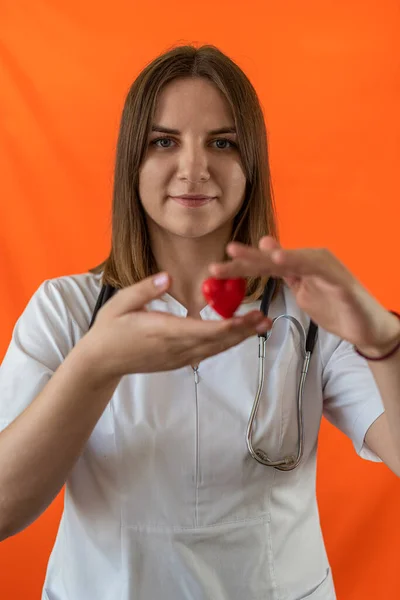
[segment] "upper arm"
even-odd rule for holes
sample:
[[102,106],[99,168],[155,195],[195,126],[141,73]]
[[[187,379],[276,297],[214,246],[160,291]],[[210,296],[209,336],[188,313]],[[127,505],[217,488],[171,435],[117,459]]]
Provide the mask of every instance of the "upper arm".
[[[353,346],[345,341],[339,339],[333,349],[334,337],[321,332],[327,336],[322,342],[322,348],[325,352],[323,363],[322,381],[323,389],[323,414],[330,422],[352,440],[355,450],[362,458],[376,462],[384,462],[387,457],[387,451],[383,458],[380,453],[374,451],[377,447],[375,440],[379,436],[373,432],[380,431],[384,420],[379,419],[384,413],[384,407],[380,393],[367,361],[354,352]],[[367,444],[366,436],[368,431],[371,432],[368,439],[372,444]],[[379,421],[379,424],[371,429],[371,427]],[[382,451],[380,441],[379,450]]]
[[388,421],[379,389],[366,360],[355,353],[351,344],[342,340],[330,355],[323,370],[324,416],[351,439],[358,454],[363,458],[376,462],[383,462],[393,472],[400,477],[400,461],[393,443]]
[[49,279],[41,285],[31,298],[22,314],[15,325],[10,343],[0,367],[0,430],[4,429],[11,422],[27,407],[47,383],[72,348],[78,333],[71,320],[61,294]]
[[396,450],[393,444],[386,413],[384,412],[372,423],[367,432],[365,438],[365,443],[371,451],[375,453],[387,466],[390,470],[400,477],[400,459],[397,457]]

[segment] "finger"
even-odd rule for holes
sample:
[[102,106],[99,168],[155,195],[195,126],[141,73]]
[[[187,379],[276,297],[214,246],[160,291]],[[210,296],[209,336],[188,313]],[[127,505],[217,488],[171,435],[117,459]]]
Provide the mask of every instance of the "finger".
[[[227,254],[233,258],[243,258],[248,259],[257,258],[263,252],[258,248],[257,248],[243,244],[239,242],[232,242],[227,245]],[[267,254],[267,251],[264,252]]]
[[[278,276],[282,274],[282,268],[274,263],[271,259],[272,252],[277,251],[272,249],[268,251],[252,247],[237,242],[233,242],[227,245],[227,253],[231,256],[233,260],[222,263],[213,263],[209,268],[210,272],[217,277],[239,277],[269,275],[276,275]],[[271,238],[262,238],[260,243],[272,246],[274,242]]]
[[264,265],[264,268],[275,269],[280,269],[280,274],[286,274],[290,271],[293,274],[303,275],[312,273],[317,274],[317,271],[321,271],[323,264],[327,259],[329,252],[321,249],[299,249],[287,250],[282,248],[278,248],[267,250],[262,250],[236,242],[232,242],[227,247],[227,252],[233,259],[250,262],[259,265]]
[[211,264],[209,270],[214,276],[222,278],[229,277],[237,277],[269,275],[280,277],[300,277],[306,275],[320,276],[333,283],[337,283],[340,276],[345,274],[346,268],[326,249],[301,249],[287,250],[281,248],[269,251],[261,250],[247,246],[237,242],[233,242],[227,246],[227,253],[234,259],[230,262]]
[[270,251],[275,249],[279,249],[281,247],[279,243],[276,239],[271,236],[264,236],[260,239],[259,244],[259,249],[262,250]]
[[[181,319],[179,329],[175,328],[174,332],[181,339],[186,339],[189,346],[194,346],[201,343],[213,343],[217,340],[224,339],[227,335],[250,331],[255,332],[258,325],[262,322],[265,317],[261,311],[256,310],[239,317],[234,317],[230,319],[214,320],[202,320],[190,318]],[[268,324],[273,322],[269,319],[267,319]]]
[[281,267],[274,265],[273,261],[268,261],[263,257],[249,260],[248,259],[236,258],[234,260],[223,263],[214,263],[209,265],[209,271],[211,275],[217,278],[228,278],[245,277],[267,275],[280,275],[283,270]]
[[258,333],[266,333],[272,326],[272,320],[268,318],[264,317],[257,326],[248,324],[230,330],[226,335],[215,338],[198,346],[195,358],[200,360],[220,353],[240,343],[246,339],[255,335]]
[[154,276],[149,277],[137,283],[120,290],[102,307],[101,312],[109,317],[116,317],[134,311],[143,309],[147,303],[154,299],[158,298],[163,295],[170,285],[170,276],[166,273],[162,272]]
[[338,277],[345,274],[347,270],[331,253],[328,249],[303,249],[287,250],[280,249],[272,252],[270,259],[281,271],[282,275],[298,277],[310,275],[323,277],[327,281],[334,283],[338,283]]
[[289,288],[296,288],[296,287],[301,281],[301,277],[289,276],[287,277],[283,277],[284,282],[285,281]]
[[[236,242],[233,242],[227,245],[227,254],[235,261],[240,261],[244,263],[251,263],[260,267],[264,267],[264,269],[278,269],[283,265],[282,256],[288,252],[300,252],[299,250],[289,251],[284,250],[280,247],[275,248],[263,249],[256,248]],[[269,239],[266,243],[272,245]]]
[[272,320],[264,315],[260,310],[253,310],[246,314],[239,317],[233,317],[233,327],[244,325],[246,327],[255,327],[261,322],[266,319],[272,324]]
[[265,316],[262,312],[258,310],[254,310],[244,315],[232,319],[232,326],[228,330],[228,335],[230,332],[235,333],[236,329],[249,330],[259,332],[264,332],[272,327],[272,319]]

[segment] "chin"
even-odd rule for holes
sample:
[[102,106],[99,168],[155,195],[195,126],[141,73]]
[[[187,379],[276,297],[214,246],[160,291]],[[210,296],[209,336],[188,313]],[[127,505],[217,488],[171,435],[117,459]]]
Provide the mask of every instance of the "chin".
[[174,237],[193,240],[208,237],[219,236],[229,228],[230,231],[232,225],[232,218],[228,221],[217,219],[195,219],[191,218],[187,219],[182,215],[178,216],[170,214],[168,219],[150,219],[149,222],[163,237]]
[[191,239],[191,240],[203,238],[213,233],[213,231],[209,231],[207,230],[203,231],[198,228],[192,228],[188,229],[183,229],[179,231],[174,232],[174,234],[178,237],[185,239]]
[[200,226],[202,225],[197,223],[185,224],[181,224],[181,226],[177,227],[175,222],[175,226],[163,228],[165,234],[181,238],[190,239],[204,238],[211,235],[217,231],[218,227]]

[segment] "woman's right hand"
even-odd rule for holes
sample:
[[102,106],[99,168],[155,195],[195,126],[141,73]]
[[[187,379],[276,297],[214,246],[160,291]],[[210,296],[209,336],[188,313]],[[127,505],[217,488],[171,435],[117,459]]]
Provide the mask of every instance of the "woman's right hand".
[[164,277],[164,282],[157,286],[157,281],[163,278],[161,273],[119,291],[101,308],[91,329],[80,341],[86,345],[85,355],[90,355],[91,364],[102,379],[120,377],[127,374],[165,371],[196,364],[208,357],[218,354],[260,332],[257,326],[261,326],[263,333],[271,328],[272,320],[265,318],[260,311],[252,311],[245,316],[219,320],[202,320],[189,317],[183,318],[162,312],[146,310],[145,305],[164,294],[170,285],[169,276]]

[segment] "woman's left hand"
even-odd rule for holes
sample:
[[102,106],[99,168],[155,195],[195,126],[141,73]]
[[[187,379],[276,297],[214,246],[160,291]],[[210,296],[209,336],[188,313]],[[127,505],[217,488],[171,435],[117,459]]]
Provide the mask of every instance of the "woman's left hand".
[[386,310],[361,284],[344,265],[328,249],[303,249],[285,250],[269,235],[260,240],[258,249],[235,242],[230,243],[227,248],[227,253],[233,260],[228,262],[210,265],[209,269],[212,276],[222,278],[257,276],[270,276],[282,278],[292,291],[299,307],[306,312],[315,323],[326,330],[355,345],[359,350],[368,355],[379,356],[391,349],[399,339],[400,323],[397,317]]

